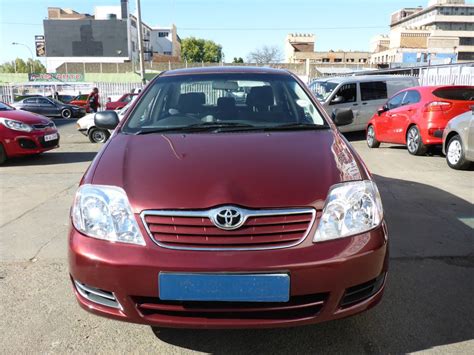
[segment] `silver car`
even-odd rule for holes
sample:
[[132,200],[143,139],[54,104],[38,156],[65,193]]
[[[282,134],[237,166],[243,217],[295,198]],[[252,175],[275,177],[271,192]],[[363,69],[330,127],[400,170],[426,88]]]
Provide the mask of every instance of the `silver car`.
[[469,168],[472,162],[474,162],[474,111],[467,111],[449,121],[443,133],[443,152],[446,156],[447,163],[451,168],[461,170]]

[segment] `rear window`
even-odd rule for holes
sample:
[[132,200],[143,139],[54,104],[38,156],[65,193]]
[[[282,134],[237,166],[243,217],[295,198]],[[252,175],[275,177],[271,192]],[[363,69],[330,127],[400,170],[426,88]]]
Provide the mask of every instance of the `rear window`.
[[470,101],[474,101],[474,87],[466,88],[452,88],[447,87],[443,88],[440,88],[433,91],[433,95],[437,97],[442,99],[453,100]]
[[373,82],[361,82],[360,84],[361,96],[361,100],[364,101],[376,100],[387,99],[388,95],[387,94],[387,86],[386,82],[380,81],[375,81]]

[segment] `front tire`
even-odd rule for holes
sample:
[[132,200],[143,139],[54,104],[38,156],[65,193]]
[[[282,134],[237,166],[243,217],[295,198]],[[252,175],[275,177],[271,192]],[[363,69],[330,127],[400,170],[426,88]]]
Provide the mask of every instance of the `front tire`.
[[2,145],[1,143],[0,146],[0,165],[4,163],[6,161],[7,157],[6,152],[3,146]]
[[61,111],[61,114],[62,118],[68,119],[72,117],[72,112],[71,110],[66,108]]
[[105,130],[98,128],[93,128],[89,131],[88,136],[91,143],[105,143],[108,139],[110,137],[110,133],[106,130]]
[[461,139],[459,135],[455,135],[449,140],[446,151],[446,158],[448,166],[453,169],[459,170],[463,170],[469,168],[470,162],[465,159],[465,155],[463,150],[462,143]]
[[411,126],[408,131],[406,137],[406,143],[408,151],[410,154],[419,156],[424,155],[426,154],[427,150],[427,146],[423,143],[420,132],[417,126]]
[[366,136],[366,141],[369,148],[377,148],[380,146],[380,142],[376,139],[375,130],[372,124],[369,127],[368,125]]

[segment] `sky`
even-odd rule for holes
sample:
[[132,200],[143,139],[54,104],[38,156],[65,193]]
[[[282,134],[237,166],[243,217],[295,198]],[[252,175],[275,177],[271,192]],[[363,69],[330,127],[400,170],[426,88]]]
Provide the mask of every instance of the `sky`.
[[[313,33],[316,37],[315,50],[368,50],[371,37],[380,33],[388,33],[391,13],[403,7],[427,6],[428,0],[247,0],[141,0],[142,18],[144,22],[152,26],[167,26],[175,22],[180,38],[193,36],[212,40],[222,45],[226,61],[232,61],[233,57],[241,57],[246,58],[249,52],[264,45],[274,45],[280,47],[283,52],[285,38],[288,33]],[[119,5],[121,0],[0,0],[0,63],[19,57],[26,59],[31,56],[28,47],[10,44],[14,42],[25,44],[34,51],[34,36],[43,34],[42,20],[47,17],[47,7],[56,7],[71,8],[77,11],[93,14],[95,6],[106,5]],[[135,9],[136,0],[129,0],[131,12]]]

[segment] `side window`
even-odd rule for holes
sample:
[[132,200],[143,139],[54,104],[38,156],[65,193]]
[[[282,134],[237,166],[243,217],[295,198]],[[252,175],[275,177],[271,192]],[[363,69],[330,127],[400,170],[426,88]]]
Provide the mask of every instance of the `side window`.
[[421,97],[418,91],[414,90],[408,90],[403,100],[402,104],[405,105],[409,105],[414,104],[420,102],[421,98]]
[[401,106],[402,104],[402,102],[406,92],[403,92],[396,95],[389,100],[387,104],[388,105],[388,109],[391,110]]
[[340,103],[345,103],[356,102],[356,98],[357,92],[355,83],[351,83],[349,84],[345,84],[339,88],[333,99],[337,97],[338,96],[342,97],[344,99],[342,101],[333,103],[333,104]]
[[29,99],[25,99],[23,102],[26,104],[36,104],[37,101],[36,98],[31,98]]
[[386,82],[380,81],[376,81],[372,82],[360,82],[361,97],[361,101],[380,100],[388,98],[387,91],[387,86]]
[[51,102],[49,100],[42,98],[38,98],[37,101],[38,104],[45,105],[51,105]]

